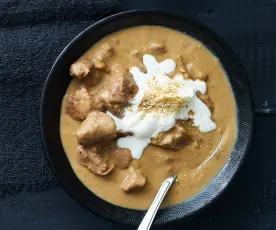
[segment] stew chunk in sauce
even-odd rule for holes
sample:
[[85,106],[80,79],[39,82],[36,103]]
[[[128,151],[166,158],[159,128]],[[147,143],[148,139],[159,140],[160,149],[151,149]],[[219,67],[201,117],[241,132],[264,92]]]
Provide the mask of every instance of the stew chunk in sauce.
[[62,108],[60,131],[63,146],[74,171],[85,186],[102,198],[119,206],[137,209],[144,209],[148,208],[159,188],[162,181],[173,174],[177,174],[177,179],[165,199],[162,205],[167,206],[173,205],[193,196],[206,186],[224,165],[234,145],[236,136],[236,108],[231,89],[224,71],[219,61],[203,44],[183,33],[170,29],[158,26],[140,26],[119,31],[105,37],[90,48],[80,59],[73,63],[68,71],[73,78],[64,97]]

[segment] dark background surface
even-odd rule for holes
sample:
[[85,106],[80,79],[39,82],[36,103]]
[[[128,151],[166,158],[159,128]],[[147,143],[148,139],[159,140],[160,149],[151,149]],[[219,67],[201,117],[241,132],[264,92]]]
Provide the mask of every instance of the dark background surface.
[[[254,229],[267,230],[276,229],[276,147],[275,143],[276,135],[276,108],[276,64],[276,0],[238,0],[234,1],[208,0],[195,0],[191,1],[179,0],[143,0],[137,1],[123,0],[112,12],[143,8],[153,8],[186,13],[205,23],[225,39],[240,58],[249,76],[254,96],[257,115],[253,143],[242,168],[225,193],[212,205],[190,221],[174,223],[157,229],[163,230],[190,229]],[[0,229],[62,229],[66,230],[81,229],[112,229],[116,230],[135,229],[128,226],[122,226],[114,224],[94,215],[79,205],[53,180],[52,186],[45,186],[45,189],[31,189],[22,187],[19,191],[16,187],[13,195],[11,191],[0,196]],[[48,59],[46,65],[49,70],[54,60],[62,49],[70,40],[93,22],[76,13],[71,18],[80,17],[78,22],[61,20],[55,17],[51,19],[54,23],[46,24],[42,17],[40,22],[46,29],[49,27],[54,28],[52,36],[54,40],[62,41],[63,47],[57,47],[47,54]],[[63,27],[68,24],[72,25],[66,36],[59,34]],[[42,165],[42,173],[48,173],[48,165]],[[40,42],[39,31],[37,31],[37,40],[31,41],[35,44]],[[45,185],[48,179],[52,182],[52,173],[45,177]],[[2,181],[4,173],[0,170],[0,177]],[[20,29],[14,28],[20,36]],[[41,88],[41,82],[37,82],[37,86]],[[34,57],[25,56],[29,59]]]

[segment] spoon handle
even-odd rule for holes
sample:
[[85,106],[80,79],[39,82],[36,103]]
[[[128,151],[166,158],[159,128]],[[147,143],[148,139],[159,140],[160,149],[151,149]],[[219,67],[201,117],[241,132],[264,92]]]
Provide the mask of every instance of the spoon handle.
[[162,184],[152,204],[148,210],[139,227],[138,230],[149,230],[156,214],[158,209],[164,198],[167,192],[174,181],[176,177],[176,175],[173,175],[166,179]]

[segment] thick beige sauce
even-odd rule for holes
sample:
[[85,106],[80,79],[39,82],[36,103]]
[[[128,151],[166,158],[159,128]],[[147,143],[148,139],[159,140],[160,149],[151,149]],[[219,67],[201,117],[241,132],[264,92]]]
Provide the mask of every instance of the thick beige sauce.
[[[152,42],[160,43],[166,45],[168,52],[161,56],[155,56],[159,62],[165,59],[170,58],[176,60],[177,55],[182,55],[186,63],[191,63],[203,72],[208,74],[207,87],[207,92],[214,103],[215,107],[212,118],[216,123],[218,127],[215,131],[208,133],[200,133],[197,128],[192,127],[189,121],[184,124],[192,137],[193,141],[198,141],[198,146],[194,143],[186,146],[182,149],[177,151],[164,149],[150,145],[145,150],[140,161],[140,165],[142,170],[147,177],[147,183],[145,187],[138,191],[127,193],[123,192],[120,188],[120,184],[127,174],[127,170],[115,169],[111,174],[103,177],[95,175],[79,164],[76,160],[76,149],[78,145],[75,136],[76,130],[80,127],[80,122],[74,120],[64,112],[65,101],[63,103],[60,126],[62,143],[73,169],[78,177],[86,187],[105,200],[114,204],[125,207],[136,209],[144,209],[148,208],[157,192],[163,180],[175,172],[178,173],[177,180],[171,188],[162,205],[167,206],[173,205],[185,200],[193,196],[199,192],[217,175],[225,163],[232,149],[236,139],[236,109],[234,100],[230,86],[220,63],[215,56],[208,51],[201,43],[182,33],[171,29],[157,26],[141,26],[120,31],[105,37],[87,51],[83,56],[93,58],[100,48],[106,42],[116,42],[115,54],[108,63],[109,67],[119,64],[124,68],[141,65],[143,63],[139,59],[130,55],[130,52],[135,49],[142,50]],[[65,96],[74,92],[79,88],[80,80],[74,78],[70,84]],[[108,77],[111,77],[106,73],[100,73],[99,79],[102,79],[97,85],[90,88],[91,93],[105,82]],[[207,163],[202,164],[216,149],[222,138],[223,137],[222,144],[213,157]]]

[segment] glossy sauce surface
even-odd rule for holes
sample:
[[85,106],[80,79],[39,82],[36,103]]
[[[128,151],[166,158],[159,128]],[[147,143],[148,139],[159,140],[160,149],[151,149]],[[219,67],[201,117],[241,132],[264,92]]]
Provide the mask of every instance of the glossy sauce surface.
[[[60,126],[62,144],[73,169],[78,177],[86,187],[103,199],[116,205],[136,209],[146,209],[151,204],[163,180],[175,173],[179,174],[176,180],[161,206],[168,206],[176,204],[193,196],[205,187],[219,172],[224,165],[231,152],[236,139],[236,110],[235,103],[228,80],[219,61],[203,44],[180,32],[159,26],[141,26],[120,31],[104,38],[89,49],[83,56],[92,59],[104,43],[109,42],[114,44],[115,54],[107,63],[110,68],[117,68],[119,64],[121,69],[126,69],[135,66],[142,67],[142,61],[130,53],[134,50],[143,51],[152,42],[166,45],[167,53],[155,56],[158,62],[170,58],[176,61],[177,55],[181,55],[186,63],[191,63],[197,69],[208,75],[207,86],[207,92],[214,104],[215,109],[212,113],[212,119],[217,125],[217,129],[209,133],[200,133],[198,129],[192,126],[190,121],[183,121],[183,125],[187,130],[193,141],[180,150],[165,149],[151,145],[146,148],[139,162],[143,172],[147,177],[147,184],[143,189],[129,193],[124,193],[119,186],[127,174],[127,170],[115,168],[111,174],[103,177],[95,175],[77,162],[76,157],[77,142],[75,134],[81,123],[73,119],[65,113],[65,103],[67,95],[75,92],[83,82],[73,77],[64,98],[61,115]],[[92,93],[110,77],[109,73],[101,72],[96,74],[99,80],[96,85],[88,87]],[[116,144],[113,140],[105,151],[110,153]]]

